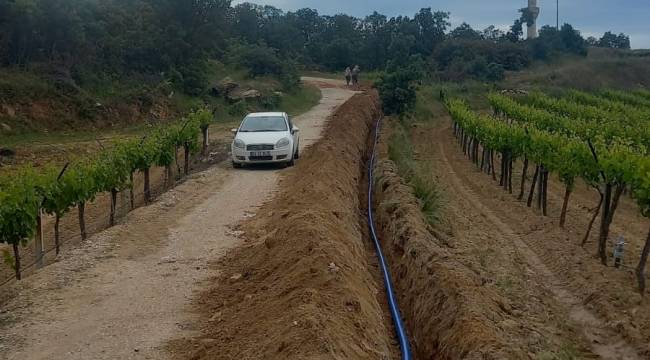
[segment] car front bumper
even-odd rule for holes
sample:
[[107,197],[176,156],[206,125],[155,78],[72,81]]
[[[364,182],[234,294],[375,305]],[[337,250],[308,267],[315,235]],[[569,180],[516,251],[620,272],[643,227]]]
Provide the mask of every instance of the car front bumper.
[[273,150],[265,151],[246,151],[248,150],[232,147],[232,160],[234,163],[243,164],[268,163],[274,163],[289,162],[292,158],[291,148]]

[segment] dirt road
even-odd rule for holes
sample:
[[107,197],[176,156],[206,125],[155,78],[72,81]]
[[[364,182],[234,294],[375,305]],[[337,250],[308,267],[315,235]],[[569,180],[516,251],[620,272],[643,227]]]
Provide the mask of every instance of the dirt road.
[[[277,186],[281,171],[264,169],[234,171],[225,163],[217,167],[191,177],[188,181],[162,196],[156,204],[133,211],[125,223],[94,236],[82,247],[66,254],[61,260],[22,282],[11,286],[18,295],[0,310],[0,351],[3,359],[161,359],[168,357],[163,346],[172,338],[192,336],[198,329],[193,328],[194,315],[189,304],[214,273],[206,264],[218,259],[229,249],[239,244],[238,233],[231,229],[241,220],[252,215],[261,204],[272,196]],[[294,120],[301,129],[301,147],[308,147],[318,139],[326,119],[339,106],[352,96],[353,92],[338,87],[339,83],[332,80],[306,78],[305,81],[317,83],[323,90],[321,103],[309,112]]]

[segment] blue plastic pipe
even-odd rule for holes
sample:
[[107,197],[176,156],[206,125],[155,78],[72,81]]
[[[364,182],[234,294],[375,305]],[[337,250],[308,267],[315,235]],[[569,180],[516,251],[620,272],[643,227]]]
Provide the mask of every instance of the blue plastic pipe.
[[371,235],[380,264],[385,285],[391,315],[400,347],[401,355],[401,360],[411,360],[412,358],[408,336],[403,323],[397,300],[394,293],[393,286],[390,274],[376,231],[374,223],[373,208],[374,169],[376,158],[376,150],[378,142],[382,119],[379,118],[375,127],[375,134],[373,147],[368,169],[368,179],[369,183],[368,190],[368,222]]

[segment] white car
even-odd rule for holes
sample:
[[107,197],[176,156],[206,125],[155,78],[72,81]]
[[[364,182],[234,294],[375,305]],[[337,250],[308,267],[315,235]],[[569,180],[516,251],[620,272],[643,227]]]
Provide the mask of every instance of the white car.
[[273,163],[281,163],[290,166],[294,165],[295,160],[299,158],[299,139],[298,135],[299,129],[293,124],[288,114],[281,112],[270,112],[266,113],[253,113],[246,116],[238,129],[231,129],[235,136],[231,146],[233,167],[239,168],[246,164]]

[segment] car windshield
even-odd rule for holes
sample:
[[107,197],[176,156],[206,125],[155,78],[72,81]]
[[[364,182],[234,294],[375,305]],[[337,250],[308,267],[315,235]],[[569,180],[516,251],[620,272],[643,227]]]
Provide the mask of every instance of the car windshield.
[[283,131],[287,131],[287,125],[284,117],[278,116],[250,116],[245,118],[241,126],[240,131],[243,132],[268,132]]

